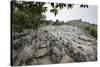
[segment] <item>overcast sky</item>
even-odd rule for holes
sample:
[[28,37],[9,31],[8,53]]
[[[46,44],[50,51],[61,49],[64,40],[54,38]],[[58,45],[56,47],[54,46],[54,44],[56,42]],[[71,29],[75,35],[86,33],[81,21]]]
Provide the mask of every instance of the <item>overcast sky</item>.
[[48,7],[48,11],[44,14],[48,17],[45,19],[50,20],[56,21],[54,20],[59,19],[61,21],[67,21],[77,19],[82,19],[82,21],[84,21],[92,23],[97,24],[97,6],[93,5],[89,5],[89,8],[79,8],[79,5],[75,5],[74,8],[73,8],[69,10],[66,8],[61,9],[63,10],[59,10],[58,14],[57,15],[56,17],[53,13],[49,12],[51,11],[49,10],[53,8],[49,5],[51,4],[47,4],[44,6]]

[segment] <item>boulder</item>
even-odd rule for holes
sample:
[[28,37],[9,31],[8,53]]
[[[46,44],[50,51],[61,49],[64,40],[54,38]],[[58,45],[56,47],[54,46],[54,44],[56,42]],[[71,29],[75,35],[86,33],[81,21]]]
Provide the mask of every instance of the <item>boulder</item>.
[[48,51],[47,48],[42,48],[44,49],[39,49],[35,52],[35,56],[36,58],[45,57],[43,56],[47,55]]
[[40,58],[38,60],[38,64],[52,64],[51,60],[50,60],[49,56],[44,56],[46,57]]
[[62,63],[71,63],[75,61],[70,57],[68,55],[64,55],[61,61],[59,62]]

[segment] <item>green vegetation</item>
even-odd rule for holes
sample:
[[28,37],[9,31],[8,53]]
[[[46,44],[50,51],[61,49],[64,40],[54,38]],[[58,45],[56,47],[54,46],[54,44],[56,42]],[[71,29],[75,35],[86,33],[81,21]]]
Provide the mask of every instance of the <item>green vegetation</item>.
[[[19,1],[13,0],[12,2],[11,0],[11,5],[12,9],[11,7],[12,13],[11,17],[12,15],[12,29],[15,31],[23,31],[25,29],[30,29],[30,28],[35,30],[39,28],[41,25],[42,27],[42,23],[43,25],[46,17],[46,16],[42,14],[45,13],[47,11],[48,7],[45,7],[43,6],[48,3],[43,2],[38,2],[24,1]],[[74,4],[70,4],[58,3],[49,3],[52,7],[53,8],[49,11],[52,13],[56,16],[58,14],[59,10],[57,9],[63,9],[64,7],[68,7],[66,8],[69,9],[73,8]],[[78,7],[81,7],[86,8],[84,7],[89,8],[87,6],[89,5],[81,5]]]
[[93,25],[87,25],[89,26],[85,26],[85,30],[89,32],[90,34],[96,38],[97,38],[97,26]]
[[20,30],[21,31],[25,29],[31,29],[29,28],[33,29],[37,29],[40,25],[41,22],[42,24],[41,18],[43,20],[45,17],[42,13],[46,11],[46,9],[43,9],[46,7],[43,7],[44,3],[41,3],[37,2],[39,3],[30,2],[26,2],[22,1],[24,2],[19,2],[15,1],[14,3],[12,0],[12,21],[13,29],[16,30]]
[[91,35],[97,39],[97,25],[96,24],[92,24],[82,21],[81,20],[82,19],[77,20],[69,21],[65,23],[63,23],[67,25],[76,26],[86,31]]
[[63,25],[64,23],[64,21],[59,21],[58,19],[51,25]]

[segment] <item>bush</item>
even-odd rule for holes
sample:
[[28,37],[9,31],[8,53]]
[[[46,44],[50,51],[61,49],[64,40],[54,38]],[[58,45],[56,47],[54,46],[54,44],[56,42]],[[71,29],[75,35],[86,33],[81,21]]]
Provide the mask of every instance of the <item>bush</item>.
[[12,29],[15,31],[19,31],[17,32],[21,31],[20,32],[26,29],[31,29],[35,30],[39,28],[41,24],[41,23],[46,17],[47,16],[43,15],[43,11],[44,13],[46,11],[46,7],[43,7],[44,3],[40,2],[42,3],[38,2],[34,3],[35,2],[23,2],[25,1],[22,2],[12,1],[11,8],[12,6],[12,11],[11,15],[12,19]]
[[97,38],[97,27],[93,25],[87,25],[84,29],[90,33],[90,34],[96,38]]
[[22,30],[28,28],[32,28],[32,24],[30,22],[30,18],[29,20],[28,16],[27,16],[23,13],[24,12],[16,11],[12,13],[12,22],[14,29],[15,30],[19,30],[17,29]]

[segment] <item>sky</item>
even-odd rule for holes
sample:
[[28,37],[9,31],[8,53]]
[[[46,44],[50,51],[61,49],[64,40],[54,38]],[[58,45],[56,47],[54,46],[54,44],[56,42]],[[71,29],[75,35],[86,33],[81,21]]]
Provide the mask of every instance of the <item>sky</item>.
[[83,19],[81,20],[84,21],[95,24],[97,24],[97,6],[95,5],[89,5],[89,8],[80,8],[79,5],[75,5],[73,8],[68,10],[66,7],[61,10],[60,9],[58,13],[56,17],[52,12],[51,14],[50,10],[52,9],[52,5],[51,7],[50,4],[48,4],[44,5],[44,6],[48,7],[47,12],[43,14],[47,15],[46,16],[46,20],[51,20],[55,21],[57,19],[60,21],[66,21],[64,22],[71,20]]

